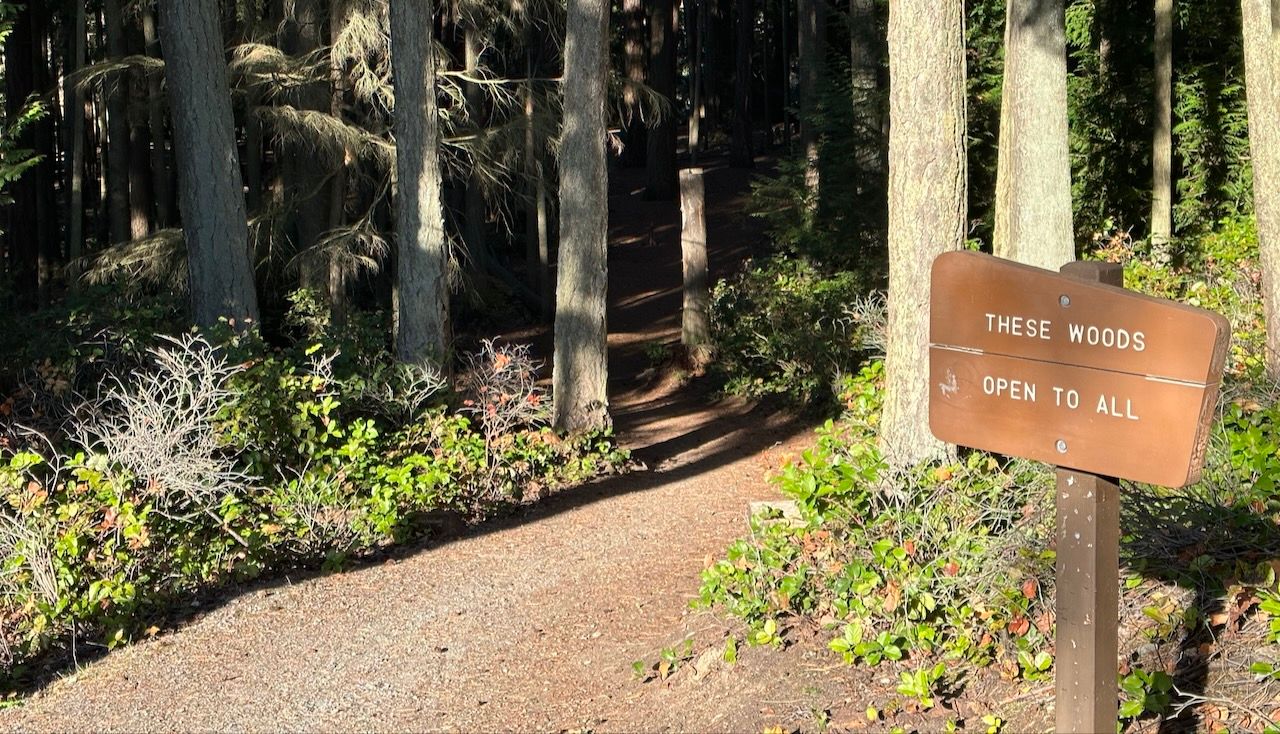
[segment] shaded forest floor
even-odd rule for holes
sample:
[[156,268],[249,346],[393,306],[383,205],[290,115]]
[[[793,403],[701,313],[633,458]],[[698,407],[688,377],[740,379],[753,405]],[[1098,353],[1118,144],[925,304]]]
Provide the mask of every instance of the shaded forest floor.
[[[519,514],[451,539],[406,549],[382,563],[338,574],[286,578],[231,591],[178,628],[108,655],[50,684],[21,705],[0,713],[0,728],[11,730],[195,731],[210,730],[404,731],[409,730],[617,730],[756,731],[775,726],[790,730],[882,728],[862,712],[892,696],[891,672],[847,667],[825,649],[825,633],[792,633],[787,648],[744,648],[732,667],[721,660],[726,638],[741,629],[711,613],[689,611],[701,569],[747,528],[749,502],[778,496],[764,477],[810,443],[810,423],[783,410],[715,396],[703,378],[687,379],[653,362],[654,345],[678,342],[680,302],[679,212],[676,204],[642,201],[642,171],[617,170],[612,177],[610,248],[610,354],[613,409],[620,438],[648,468],[550,497]],[[730,273],[762,238],[756,222],[744,214],[748,175],[712,160],[706,178],[712,270],[718,278]],[[663,648],[676,649],[682,668],[665,681],[640,682],[631,670],[633,661],[655,662]],[[1010,721],[1009,700],[1043,700],[1043,691],[1022,692],[997,685],[979,697],[1003,699],[1001,715]],[[950,713],[940,709],[934,718],[902,713],[891,724],[937,731]],[[506,335],[545,347],[549,336],[536,330]],[[1044,729],[1034,712],[1022,723]]]

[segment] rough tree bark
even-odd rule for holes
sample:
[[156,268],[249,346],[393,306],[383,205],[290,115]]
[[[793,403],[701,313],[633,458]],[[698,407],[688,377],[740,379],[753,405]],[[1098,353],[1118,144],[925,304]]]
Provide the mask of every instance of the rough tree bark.
[[696,164],[701,148],[701,125],[703,113],[703,46],[705,6],[706,0],[684,0],[684,9],[686,42],[690,50],[689,97],[690,105],[687,129],[688,131],[687,146],[691,162]]
[[242,326],[246,320],[257,321],[258,309],[235,135],[231,100],[216,0],[167,0],[159,4],[161,39],[165,39],[166,71],[178,172],[179,199],[187,248],[192,311],[197,324],[211,328],[223,316]]
[[997,189],[993,250],[995,255],[1055,271],[1075,256],[1071,198],[1063,0],[1009,0],[1006,18],[1006,48],[997,172]]
[[[150,152],[152,145],[147,115],[147,73],[133,67],[128,73],[127,117],[129,132],[129,168],[130,230],[132,238],[140,239],[149,235],[152,229],[154,201],[150,160]],[[145,53],[145,44],[140,26],[130,24],[126,31],[130,55],[141,55]]]
[[396,173],[396,228],[399,242],[393,312],[397,356],[403,361],[413,363],[433,362],[446,366],[450,347],[448,296],[448,242],[444,232],[439,144],[440,136],[435,84],[436,62],[433,50],[434,0],[390,0],[390,19],[396,105],[394,124],[397,146]]
[[884,141],[882,135],[883,115],[881,111],[881,99],[878,93],[878,80],[882,49],[877,24],[875,0],[849,0],[851,81],[854,123],[857,135],[855,153],[859,173],[866,178],[865,192],[875,194],[882,193],[887,173]]
[[[36,188],[37,244],[37,293],[41,306],[49,303],[55,265],[60,259],[56,187],[58,176],[56,164],[56,127],[60,111],[56,104],[49,106],[47,114],[33,125],[35,150],[45,154],[29,174]],[[49,56],[52,8],[46,5],[32,4],[27,11],[32,14],[35,35],[31,62],[36,91],[46,93],[55,86]]]
[[[349,163],[352,157],[351,151],[344,147],[342,158],[328,186],[328,228],[334,231],[345,224]],[[329,302],[331,319],[336,324],[345,323],[348,309],[347,276],[337,258],[327,257]],[[330,115],[339,121],[343,120],[344,91],[346,87],[345,71],[341,59],[330,53]],[[347,9],[343,0],[331,0],[329,15],[329,43],[331,48],[337,45],[348,21]]]
[[823,0],[797,0],[797,58],[799,81],[798,86],[801,148],[807,162],[805,179],[812,203],[816,204],[820,185],[818,139],[815,121],[818,103],[818,85],[823,53]]
[[752,122],[751,118],[752,60],[755,12],[753,0],[736,0],[734,8],[736,42],[734,88],[735,103],[731,142],[730,163],[734,168],[753,168]]
[[[486,203],[483,188],[477,168],[477,161],[473,155],[464,193],[464,226],[463,237],[472,266],[478,274],[488,272],[490,257],[485,232]],[[479,30],[472,19],[464,19],[465,73],[472,78],[478,77],[481,52],[481,38]],[[474,130],[480,130],[484,124],[484,95],[478,83],[464,83],[464,93],[467,116]]]
[[710,342],[709,308],[710,298],[708,269],[703,168],[690,168],[680,171],[681,217],[681,240],[683,283],[682,331],[681,340],[691,360],[697,365],[706,361]]
[[606,306],[607,302],[607,213],[606,124],[606,100],[609,0],[569,0],[564,58],[564,118],[560,160],[561,230],[553,361],[553,408],[555,425],[564,431],[602,430],[611,424],[608,411]]
[[1167,263],[1170,257],[1169,246],[1173,234],[1172,217],[1173,184],[1172,177],[1172,96],[1173,0],[1155,0],[1155,104],[1153,124],[1153,179],[1151,221],[1151,239],[1157,259]]
[[892,0],[889,7],[890,114],[894,122],[890,130],[888,204],[890,261],[886,399],[881,436],[885,457],[896,467],[944,456],[946,447],[932,436],[927,426],[928,384],[929,275],[933,259],[943,252],[959,249],[963,245],[966,226],[964,3],[960,0]]
[[[129,129],[126,110],[125,72],[114,72],[104,77],[107,122],[106,161],[107,208],[110,243],[128,242],[131,232],[129,190]],[[104,0],[103,8],[107,53],[111,59],[120,59],[126,55],[125,32],[120,0]]]
[[[295,205],[290,224],[294,234],[299,267],[299,285],[315,292],[327,303],[331,303],[328,256],[313,249],[328,229],[330,170],[314,146],[305,141],[290,139],[284,144],[283,181]],[[286,17],[282,27],[282,45],[287,53],[300,56],[316,52],[324,43],[325,0],[288,0],[285,4]],[[313,79],[292,89],[288,101],[297,109],[314,112],[329,112],[330,91],[326,80]]]
[[637,88],[646,82],[646,11],[642,0],[623,0],[622,11],[624,29],[624,55],[625,73],[628,83],[624,88],[624,146],[619,161],[624,167],[637,167],[645,165],[648,129]]
[[[69,126],[68,157],[68,210],[67,253],[70,260],[78,259],[82,253],[84,238],[83,221],[84,205],[85,127],[85,93],[75,84],[69,94],[70,100],[66,117]],[[84,3],[77,2],[73,24],[69,31],[72,35],[70,67],[68,71],[73,73],[85,66],[87,49],[87,16]]]
[[1248,126],[1253,173],[1253,189],[1262,271],[1262,294],[1266,327],[1266,362],[1268,374],[1274,379],[1280,378],[1280,95],[1275,78],[1277,73],[1275,25],[1269,0],[1241,0]]
[[675,198],[677,190],[677,157],[676,102],[676,71],[675,0],[653,0],[649,5],[649,62],[649,83],[654,91],[670,101],[671,108],[648,133],[646,162],[647,168],[646,198],[653,200],[670,200]]
[[[166,144],[168,137],[165,121],[164,101],[162,89],[163,74],[151,73],[147,77],[148,91],[147,95],[148,117],[152,146],[150,157],[155,196],[156,222],[157,227],[167,227],[176,223],[174,198],[175,194],[174,187],[170,186],[172,171]],[[143,35],[147,55],[154,58],[161,58],[161,51],[156,26],[154,10],[145,2],[140,9]]]

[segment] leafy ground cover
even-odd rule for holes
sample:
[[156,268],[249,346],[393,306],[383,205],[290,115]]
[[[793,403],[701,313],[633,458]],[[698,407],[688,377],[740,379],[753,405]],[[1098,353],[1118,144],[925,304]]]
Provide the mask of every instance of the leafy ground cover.
[[34,320],[6,353],[0,416],[0,667],[10,690],[39,669],[39,663],[85,645],[113,647],[156,631],[153,623],[168,604],[223,585],[302,566],[335,569],[400,543],[459,527],[624,465],[626,456],[607,435],[561,436],[547,426],[549,402],[527,348],[486,342],[465,359],[452,388],[437,370],[399,365],[369,334],[383,334],[358,317],[341,329],[318,318],[309,298],[299,295],[287,321],[289,332],[269,342],[253,329],[228,323],[218,334],[181,333],[173,326],[177,310],[161,302],[123,302],[108,293]]
[[[815,443],[778,472],[773,482],[794,505],[763,510],[751,518],[749,534],[733,543],[703,571],[699,606],[722,611],[741,620],[741,631],[726,641],[723,658],[737,660],[744,646],[786,646],[789,636],[819,629],[832,656],[843,664],[887,671],[895,693],[865,701],[869,727],[997,731],[1006,726],[1001,711],[967,719],[952,703],[994,674],[1025,689],[1023,698],[1047,703],[1052,697],[1054,608],[1053,475],[1046,466],[965,450],[948,461],[891,472],[880,456],[876,432],[883,390],[883,365],[874,359],[841,384],[842,416],[819,429]],[[1256,239],[1250,222],[1233,218],[1179,252],[1173,266],[1155,263],[1124,237],[1098,242],[1095,256],[1124,262],[1128,287],[1209,308],[1228,316],[1236,334],[1204,479],[1181,491],[1126,483],[1123,502],[1120,730],[1143,731],[1169,725],[1213,731],[1280,731],[1280,494],[1277,490],[1280,410],[1276,388],[1262,377],[1262,321]],[[661,678],[689,657],[673,647],[651,665],[643,661],[636,673]],[[769,378],[805,392],[809,377],[771,368]],[[858,336],[850,333],[847,354],[863,348]],[[731,344],[740,336],[732,326],[720,332]]]

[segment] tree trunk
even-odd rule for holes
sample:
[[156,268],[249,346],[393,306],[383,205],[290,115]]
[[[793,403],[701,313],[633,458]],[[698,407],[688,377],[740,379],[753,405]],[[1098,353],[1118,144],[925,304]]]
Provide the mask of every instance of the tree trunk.
[[[67,117],[69,132],[68,211],[67,257],[73,261],[80,257],[83,249],[85,139],[85,93],[76,85],[69,90],[70,102]],[[87,16],[84,3],[75,2],[74,26],[69,30],[72,34],[70,67],[68,71],[73,74],[85,65],[87,49]]]
[[1271,379],[1280,379],[1280,95],[1276,83],[1276,43],[1273,32],[1273,19],[1269,0],[1241,0],[1249,136],[1253,173],[1253,190],[1262,272],[1262,294],[1266,327],[1266,366]]
[[962,248],[966,229],[965,78],[964,4],[959,0],[892,0],[889,11],[890,111],[891,115],[888,200],[889,216],[889,308],[886,399],[881,436],[883,452],[893,466],[902,467],[945,455],[945,446],[931,435],[927,425],[931,264],[938,254]]
[[[349,162],[352,158],[351,151],[344,148],[342,160],[329,185],[329,215],[327,223],[329,231],[343,227],[346,221],[346,204]],[[345,324],[347,310],[347,277],[338,258],[330,256],[328,260],[328,286],[330,313],[333,324]],[[341,60],[330,53],[330,115],[337,120],[343,120],[345,73]],[[342,0],[331,0],[329,17],[330,23],[330,47],[336,46],[348,20]]]
[[680,171],[681,215],[681,243],[683,274],[682,342],[691,360],[697,365],[706,361],[710,344],[709,305],[710,301],[703,171],[700,167]]
[[1075,258],[1070,173],[1063,0],[1010,0],[1006,20],[1006,57],[1004,74],[993,251],[998,256],[1055,271]]
[[819,190],[819,163],[818,136],[815,124],[818,104],[818,84],[823,55],[822,46],[823,29],[821,0],[798,0],[797,5],[798,24],[797,45],[799,80],[799,104],[801,149],[807,163],[805,180],[812,204],[816,204]]
[[647,166],[646,198],[653,200],[670,200],[675,198],[677,186],[676,71],[675,0],[655,0],[649,4],[650,58],[649,79],[652,89],[670,101],[671,108],[648,133],[646,162]]
[[[315,249],[328,228],[330,197],[328,178],[333,172],[316,153],[314,146],[301,141],[289,140],[284,146],[283,178],[286,189],[294,204],[291,220],[299,266],[299,285],[314,292],[331,305],[329,259],[326,254]],[[283,48],[291,55],[304,55],[316,52],[324,43],[324,0],[295,0],[284,5],[287,13],[283,27]],[[298,109],[316,112],[328,112],[330,108],[330,90],[326,79],[313,79],[295,87],[288,101]]]
[[791,71],[792,66],[791,57],[790,28],[789,20],[791,3],[787,0],[783,0],[780,4],[782,46],[781,51],[782,65],[781,74],[783,95],[782,108],[783,136],[788,155],[793,154],[793,141],[791,121],[792,112]]
[[[145,238],[152,231],[154,201],[150,161],[151,139],[147,115],[147,76],[144,71],[135,68],[128,71],[128,97],[129,157],[130,231],[133,239]],[[140,27],[132,26],[126,29],[130,55],[140,55],[145,53],[145,46]]]
[[856,146],[855,153],[859,173],[866,178],[865,193],[880,195],[883,191],[886,174],[885,147],[881,131],[883,122],[878,84],[881,55],[880,37],[878,32],[875,0],[849,0],[851,52],[851,83]]
[[[30,173],[36,190],[37,274],[37,295],[41,305],[48,305],[55,265],[60,258],[56,191],[58,174],[56,168],[56,121],[58,113],[56,105],[51,105],[45,116],[33,124],[33,139],[35,150],[44,155]],[[33,18],[34,36],[33,55],[30,59],[36,91],[45,94],[54,86],[47,50],[51,28],[49,7],[38,4],[28,6]]]
[[564,58],[564,120],[560,161],[561,229],[553,360],[553,407],[555,427],[568,431],[601,430],[609,427],[606,312],[607,300],[607,235],[606,102],[609,4],[607,0],[569,0]]
[[[107,207],[110,240],[112,244],[129,241],[131,232],[131,224],[129,192],[129,128],[126,110],[125,72],[112,72],[104,78],[107,118],[107,163],[106,167]],[[107,53],[110,59],[119,60],[126,55],[123,19],[119,0],[104,0],[103,6]]]
[[734,93],[735,104],[730,161],[732,166],[742,168],[753,168],[752,126],[751,121],[752,59],[755,14],[753,0],[735,0],[736,51]]
[[1156,259],[1167,263],[1170,258],[1169,245],[1173,235],[1172,216],[1173,183],[1172,178],[1172,69],[1173,0],[1155,0],[1155,106],[1153,124],[1153,179],[1151,221],[1151,238]]
[[[39,271],[38,184],[29,170],[23,177],[10,184],[8,191],[13,201],[4,209],[9,221],[3,231],[7,241],[8,274],[12,282],[15,305],[22,310],[34,308],[38,303]],[[32,62],[37,44],[33,14],[29,8],[22,8],[17,14],[10,34],[5,42],[4,57],[5,106],[9,119],[15,119],[36,87]],[[28,126],[14,143],[17,148],[36,150],[34,126]]]
[[242,326],[248,320],[257,321],[258,309],[236,144],[229,86],[215,0],[167,0],[159,4],[161,37],[165,42],[166,72],[178,170],[179,198],[187,247],[193,315],[198,325],[212,328],[223,316]]
[[[151,175],[154,186],[157,227],[167,227],[176,224],[174,197],[174,187],[169,185],[172,174],[172,167],[167,150],[168,133],[166,129],[161,73],[147,74],[147,86],[148,122],[152,147],[150,154]],[[153,58],[161,58],[161,50],[156,28],[154,10],[145,2],[140,10],[144,41],[147,55]]]
[[434,0],[390,0],[390,19],[396,105],[394,124],[397,146],[396,169],[396,228],[399,243],[393,313],[396,348],[399,359],[411,363],[433,362],[447,369],[450,344],[449,322],[448,243],[444,228],[440,158],[440,135],[435,86],[436,64],[434,49]]
[[526,282],[530,290],[538,295],[539,317],[545,322],[550,322],[554,314],[554,290],[550,281],[549,250],[547,173],[545,169],[546,155],[544,143],[537,137],[535,125],[535,88],[533,79],[540,74],[542,53],[538,37],[531,24],[526,40],[527,52],[527,78],[525,93],[525,132],[524,163],[530,203],[526,210]]
[[[483,274],[490,269],[490,256],[485,231],[487,207],[477,159],[473,154],[464,193],[464,241],[475,272]],[[469,19],[464,27],[465,59],[465,73],[472,78],[479,76],[481,50],[481,37],[479,31]],[[464,93],[467,115],[473,130],[479,132],[485,126],[484,95],[478,83],[464,83]]]
[[705,7],[706,0],[684,0],[685,13],[686,35],[690,58],[689,62],[691,69],[689,74],[690,86],[689,95],[690,103],[687,145],[690,161],[695,164],[701,149],[701,124],[703,113],[703,43]]
[[637,89],[646,82],[646,32],[645,25],[646,13],[642,0],[623,0],[622,12],[625,31],[624,40],[624,57],[625,71],[628,83],[624,88],[624,146],[619,162],[625,167],[637,167],[645,165],[648,129]]

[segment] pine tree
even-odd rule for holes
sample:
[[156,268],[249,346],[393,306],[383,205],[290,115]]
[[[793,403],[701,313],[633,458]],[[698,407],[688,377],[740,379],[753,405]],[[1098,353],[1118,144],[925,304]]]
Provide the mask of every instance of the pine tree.
[[960,0],[892,0],[889,12],[890,114],[894,122],[890,131],[888,206],[889,210],[889,308],[886,399],[881,435],[885,456],[897,467],[943,456],[944,446],[930,435],[926,420],[928,403],[929,277],[933,259],[940,253],[961,248],[966,230],[965,87],[964,5]]
[[168,0],[159,4],[162,39],[165,43],[166,72],[177,162],[179,194],[187,250],[193,315],[196,323],[209,328],[225,317],[239,324],[258,318],[258,310],[230,95],[216,0]]
[[609,427],[606,311],[607,301],[607,269],[606,248],[608,227],[605,106],[606,102],[609,1],[605,0],[569,0],[564,60],[564,124],[560,160],[561,240],[557,283],[553,367],[553,409],[555,426],[568,431],[598,430]]

